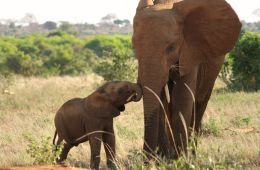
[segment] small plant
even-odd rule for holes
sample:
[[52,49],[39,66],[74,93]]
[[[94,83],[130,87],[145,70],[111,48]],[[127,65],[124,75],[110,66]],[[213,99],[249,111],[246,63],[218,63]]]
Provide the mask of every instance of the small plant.
[[190,161],[184,157],[180,157],[179,159],[174,161],[173,163],[174,169],[188,169],[186,170],[190,169],[188,170],[192,169],[195,169],[195,165],[191,162],[193,161]]
[[219,128],[218,128],[216,119],[212,118],[210,118],[204,125],[204,132],[206,132],[208,134],[218,135],[219,133]]
[[28,147],[26,151],[34,160],[34,164],[50,164],[55,163],[56,160],[59,156],[62,150],[63,146],[63,144],[62,144],[59,146],[55,146],[52,144],[51,143],[51,137],[45,137],[35,138],[30,134],[26,135],[24,135],[25,138],[28,142]]
[[140,150],[132,149],[134,150],[130,150],[127,156],[127,160],[124,164],[124,166],[130,168],[128,169],[142,170],[143,168],[143,164],[145,157],[145,156]]
[[250,124],[251,120],[251,117],[244,117],[244,118],[240,116],[237,116],[231,121],[235,126],[240,127],[246,127]]

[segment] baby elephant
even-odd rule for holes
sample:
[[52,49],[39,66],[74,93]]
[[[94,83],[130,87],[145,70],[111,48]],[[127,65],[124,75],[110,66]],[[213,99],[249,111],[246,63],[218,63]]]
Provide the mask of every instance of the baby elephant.
[[107,165],[110,169],[113,165],[113,161],[115,156],[115,139],[113,127],[113,118],[119,115],[123,111],[125,110],[125,104],[131,101],[135,101],[136,102],[140,100],[142,96],[142,91],[139,85],[125,81],[116,81],[107,83],[85,98],[75,98],[70,100],[63,104],[56,114],[55,119],[55,125],[56,129],[52,144],[58,145],[64,140],[65,142],[64,147],[57,162],[60,163],[66,159],[69,151],[72,147],[89,140],[91,152],[91,163],[90,165],[92,169],[99,169],[100,157],[101,141],[103,141],[107,159]]

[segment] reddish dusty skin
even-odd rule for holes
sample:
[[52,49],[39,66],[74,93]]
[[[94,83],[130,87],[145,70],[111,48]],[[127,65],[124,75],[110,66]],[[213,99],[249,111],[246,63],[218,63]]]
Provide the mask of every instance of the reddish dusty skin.
[[86,169],[71,167],[69,167],[57,165],[44,165],[46,166],[42,166],[26,167],[14,167],[0,168],[0,170],[84,170]]

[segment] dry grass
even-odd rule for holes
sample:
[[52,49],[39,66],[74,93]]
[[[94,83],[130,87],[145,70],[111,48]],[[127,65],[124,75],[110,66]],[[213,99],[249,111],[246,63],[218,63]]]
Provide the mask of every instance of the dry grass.
[[[26,152],[26,148],[28,144],[23,135],[31,133],[34,137],[47,136],[53,136],[54,128],[53,118],[58,108],[67,100],[74,97],[84,97],[97,88],[101,81],[98,77],[92,75],[83,77],[62,77],[40,78],[28,78],[14,77],[8,80],[0,78],[0,167],[14,166],[19,165],[33,165],[33,160]],[[198,165],[202,168],[212,167],[216,169],[219,167],[226,169],[258,169],[260,165],[260,93],[249,93],[239,92],[233,93],[221,90],[218,90],[224,85],[218,82],[214,91],[204,118],[205,133],[199,138],[198,153],[198,157],[195,161],[194,165]],[[141,151],[143,140],[143,123],[142,102],[128,104],[125,112],[115,119],[115,126],[118,158],[121,167],[135,163],[132,159],[139,156],[135,153]],[[88,167],[90,155],[88,143],[85,143],[72,150],[67,161],[68,164],[79,167]],[[233,130],[242,128],[255,128],[248,133],[240,132],[236,132]],[[102,151],[102,163],[104,167],[104,151]]]

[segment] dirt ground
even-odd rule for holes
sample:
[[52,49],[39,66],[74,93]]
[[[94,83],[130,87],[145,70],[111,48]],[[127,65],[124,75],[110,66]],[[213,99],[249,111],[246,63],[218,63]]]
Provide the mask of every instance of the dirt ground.
[[0,168],[0,170],[85,170],[81,168],[69,167],[57,165],[47,165],[45,166],[40,166],[24,167],[14,167]]

